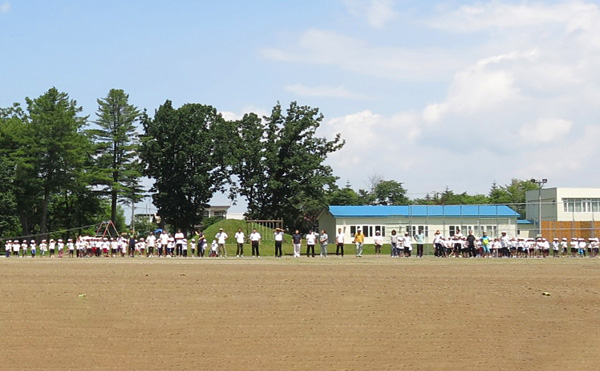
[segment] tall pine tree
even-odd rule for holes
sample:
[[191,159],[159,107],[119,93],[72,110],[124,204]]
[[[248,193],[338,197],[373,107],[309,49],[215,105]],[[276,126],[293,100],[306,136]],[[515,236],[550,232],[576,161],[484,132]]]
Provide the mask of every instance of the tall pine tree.
[[117,205],[119,200],[126,203],[133,199],[137,199],[136,195],[140,193],[139,180],[142,174],[137,156],[139,145],[135,131],[135,124],[141,116],[137,107],[129,103],[129,95],[119,89],[111,89],[106,98],[98,99],[97,120],[93,122],[99,127],[90,131],[97,146],[97,159],[99,175],[99,184],[104,185],[104,192],[110,195],[111,207],[111,220],[116,221]]

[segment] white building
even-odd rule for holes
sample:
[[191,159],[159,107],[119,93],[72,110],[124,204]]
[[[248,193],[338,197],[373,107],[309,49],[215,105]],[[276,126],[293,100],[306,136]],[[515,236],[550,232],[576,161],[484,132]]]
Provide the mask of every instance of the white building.
[[518,234],[517,218],[519,214],[509,207],[504,205],[450,205],[446,206],[430,205],[408,205],[404,206],[331,206],[319,215],[319,230],[326,230],[330,238],[330,242],[333,244],[338,228],[341,228],[346,237],[346,241],[350,242],[356,230],[361,227],[365,236],[365,243],[370,244],[375,231],[379,230],[384,237],[389,237],[392,229],[401,234],[408,232],[413,235],[422,230],[426,238],[426,242],[430,243],[436,230],[440,230],[443,236],[453,236],[459,229],[465,234],[471,229],[476,236],[481,236],[485,231],[490,237],[498,236],[501,231],[506,231],[509,235],[514,236]]
[[541,219],[541,234],[545,237],[578,237],[587,238],[600,236],[600,188],[570,188],[556,187],[554,188],[544,188],[526,192],[526,219],[533,221],[536,230]]

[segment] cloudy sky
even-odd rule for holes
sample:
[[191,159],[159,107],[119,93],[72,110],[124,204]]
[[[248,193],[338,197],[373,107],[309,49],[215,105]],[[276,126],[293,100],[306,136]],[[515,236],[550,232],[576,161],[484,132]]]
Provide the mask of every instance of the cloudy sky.
[[254,0],[154,1],[0,0],[0,107],[41,95],[52,86],[68,93],[94,118],[97,98],[105,96],[112,87],[126,90],[132,103],[151,112],[169,98],[177,106],[190,102],[213,105],[227,117],[237,117],[250,111],[266,115],[278,100],[285,106],[291,101],[320,108],[325,117],[319,135],[331,138],[339,132],[346,141],[345,147],[328,159],[342,186],[349,182],[355,189],[367,187],[369,177],[376,174],[402,182],[412,198],[449,188],[456,192],[487,193],[492,183],[507,184],[511,179],[548,178],[548,186],[594,187],[600,185],[600,173],[595,165],[600,151],[600,10],[598,1],[444,1],[380,0]]

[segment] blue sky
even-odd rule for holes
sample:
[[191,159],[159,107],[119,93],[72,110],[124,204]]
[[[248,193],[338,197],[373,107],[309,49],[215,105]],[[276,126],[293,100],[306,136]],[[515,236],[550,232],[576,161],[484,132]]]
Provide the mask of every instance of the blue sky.
[[[152,112],[168,98],[177,106],[189,102],[213,105],[228,118],[236,118],[250,111],[266,115],[278,100],[285,106],[291,101],[320,108],[325,118],[319,134],[331,138],[339,131],[347,145],[327,160],[343,185],[348,181],[355,189],[367,187],[370,175],[403,182],[412,198],[448,188],[456,192],[487,193],[492,183],[507,184],[513,178],[549,178],[548,186],[594,187],[600,183],[595,161],[599,154],[600,42],[600,10],[597,1],[444,1],[361,0],[153,1],[58,1],[0,0],[0,41],[3,52],[0,61],[0,107],[41,95],[52,86],[70,94],[93,120],[97,106],[96,99],[105,96],[112,87],[126,90],[132,103]],[[227,203],[225,197],[216,197],[215,203]],[[243,211],[243,203],[233,210]]]

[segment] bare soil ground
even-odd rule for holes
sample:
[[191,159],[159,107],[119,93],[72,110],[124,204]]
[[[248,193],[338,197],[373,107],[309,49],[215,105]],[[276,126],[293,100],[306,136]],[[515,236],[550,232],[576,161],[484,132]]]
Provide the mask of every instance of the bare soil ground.
[[512,260],[437,259],[341,258],[333,258],[203,259],[112,258],[86,259],[0,259],[0,343],[3,349],[0,369],[91,369],[114,370],[250,369],[271,370],[303,369],[310,370],[428,370],[435,369],[486,370],[597,370],[600,364],[600,260],[578,259]]

